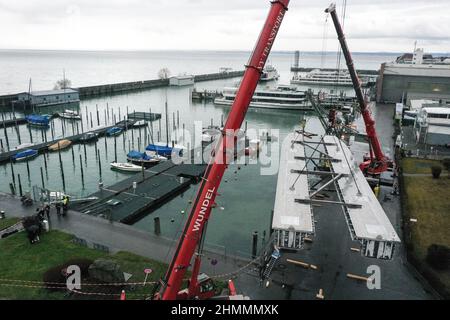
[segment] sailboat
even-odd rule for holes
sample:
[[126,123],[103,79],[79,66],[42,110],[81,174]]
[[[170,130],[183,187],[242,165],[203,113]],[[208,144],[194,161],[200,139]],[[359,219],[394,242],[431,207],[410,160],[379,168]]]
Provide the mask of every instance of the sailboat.
[[167,96],[166,98],[165,107],[166,129],[166,142],[158,142],[154,143],[153,141],[148,146],[147,144],[146,150],[160,156],[164,157],[171,158],[174,152],[179,155],[177,156],[182,156],[183,154],[183,150],[187,151],[187,148],[181,145],[173,145],[173,147],[169,145],[169,134],[168,130],[169,126],[168,119],[168,109]]

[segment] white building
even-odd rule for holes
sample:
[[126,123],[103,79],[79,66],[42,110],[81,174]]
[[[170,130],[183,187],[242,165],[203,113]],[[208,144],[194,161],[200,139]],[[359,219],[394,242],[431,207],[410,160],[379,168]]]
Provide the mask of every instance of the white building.
[[425,107],[420,110],[415,121],[415,126],[416,139],[418,143],[424,143],[430,145],[450,145],[450,107],[446,106],[444,107]]
[[31,104],[32,106],[36,106],[40,107],[67,103],[80,102],[79,95],[77,90],[70,88],[53,90],[41,91],[36,91],[20,93],[19,92],[17,102],[27,104]]
[[178,75],[180,76],[176,76],[170,77],[169,82],[170,85],[173,86],[184,86],[193,85],[194,83],[194,76],[192,75]]

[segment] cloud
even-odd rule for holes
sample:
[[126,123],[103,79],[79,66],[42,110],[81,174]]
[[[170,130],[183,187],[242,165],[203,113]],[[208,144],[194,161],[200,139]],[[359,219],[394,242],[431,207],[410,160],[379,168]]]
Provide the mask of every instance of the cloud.
[[[0,39],[0,48],[133,50],[172,49],[251,50],[268,12],[269,4],[267,0],[99,0],[50,0],[18,1],[0,0],[0,27],[6,31]],[[426,51],[448,52],[450,47],[450,25],[446,20],[450,13],[450,1],[440,0],[429,1],[419,0],[380,0],[375,2],[370,0],[347,0],[345,29],[352,51],[410,51],[414,40],[427,46]],[[326,15],[323,10],[330,4],[328,0],[309,1],[305,0],[291,0],[290,7],[279,33],[274,50],[299,50],[308,51],[321,50],[324,44],[323,35],[327,35],[327,47],[332,50],[337,47],[334,29],[330,20],[325,26]],[[338,0],[338,12],[341,12],[342,0]]]

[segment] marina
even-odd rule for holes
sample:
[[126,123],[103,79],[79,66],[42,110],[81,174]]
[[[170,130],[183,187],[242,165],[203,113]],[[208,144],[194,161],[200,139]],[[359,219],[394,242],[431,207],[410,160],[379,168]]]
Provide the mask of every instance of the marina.
[[[311,14],[305,25],[304,12],[287,0],[271,1],[263,17],[261,4],[248,4],[238,10],[236,4],[165,3],[113,5],[104,14],[123,13],[123,23],[113,27],[92,8],[106,9],[103,3],[90,8],[76,1],[69,11],[67,38],[59,44],[33,33],[43,48],[58,47],[98,46],[99,50],[0,50],[0,113],[0,252],[0,299],[35,299],[244,300],[426,300],[448,298],[448,224],[446,191],[448,187],[450,91],[448,84],[450,59],[444,54],[428,54],[415,43],[412,55],[392,23],[392,37],[374,35],[366,35],[368,28],[355,28],[357,21],[370,21],[367,13],[345,1],[323,8],[319,4],[300,5]],[[70,288],[71,267],[79,265],[81,288]],[[98,22],[115,37],[96,36]],[[154,28],[130,7],[145,13],[158,28]],[[339,44],[336,51],[327,51],[327,41],[331,38]],[[23,36],[13,30],[18,47],[24,47]],[[374,19],[384,12],[371,5]],[[43,17],[51,12],[44,0]],[[429,48],[442,49],[437,39]],[[286,14],[292,20],[281,27]],[[91,26],[85,16],[97,18]],[[343,28],[352,40],[347,44]]]

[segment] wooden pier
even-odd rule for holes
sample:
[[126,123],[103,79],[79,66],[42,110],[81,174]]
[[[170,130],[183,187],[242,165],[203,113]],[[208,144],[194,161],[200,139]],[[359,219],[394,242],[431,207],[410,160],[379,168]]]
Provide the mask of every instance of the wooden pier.
[[61,140],[70,140],[74,144],[78,143],[80,139],[84,134],[89,133],[97,133],[100,137],[105,135],[107,130],[113,127],[120,127],[124,130],[126,130],[136,122],[133,120],[124,120],[119,122],[114,125],[109,126],[100,128],[75,135],[63,137],[61,138],[36,144],[31,147],[28,147],[20,149],[7,151],[0,154],[0,164],[10,161],[12,156],[16,155],[17,153],[31,148],[36,150],[40,153],[44,153],[50,145],[55,144]]

